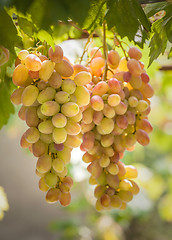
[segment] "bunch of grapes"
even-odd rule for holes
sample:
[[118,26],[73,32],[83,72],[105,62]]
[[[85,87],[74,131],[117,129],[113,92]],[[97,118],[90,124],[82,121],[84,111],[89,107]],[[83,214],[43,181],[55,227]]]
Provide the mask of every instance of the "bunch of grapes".
[[86,85],[90,92],[90,103],[86,106],[82,108],[82,112],[81,131],[83,135],[81,147],[80,145],[81,150],[85,152],[83,156],[83,161],[89,164],[87,169],[91,174],[89,184],[96,185],[95,192],[95,197],[97,198],[96,207],[97,210],[116,208],[125,209],[127,202],[131,201],[134,195],[139,193],[139,187],[133,180],[137,175],[137,169],[130,165],[126,165],[121,161],[125,150],[132,151],[136,142],[144,146],[148,145],[150,140],[148,134],[152,131],[152,127],[148,120],[148,115],[150,111],[150,103],[149,98],[153,97],[153,90],[149,82],[149,77],[144,68],[144,64],[140,61],[142,54],[139,49],[135,47],[131,47],[128,52],[129,59],[125,57],[121,59],[117,51],[113,50],[109,51],[107,60],[104,59],[99,48],[93,48],[91,52],[91,60],[88,66],[92,75],[92,82]]
[[29,148],[33,155],[38,158],[36,166],[36,174],[40,177],[39,186],[40,190],[46,192],[46,202],[53,203],[59,201],[64,206],[68,205],[71,200],[70,190],[73,184],[72,178],[67,175],[67,171],[66,164],[69,163],[72,149],[80,146],[81,142],[81,138],[80,133],[81,129],[80,122],[82,115],[80,108],[89,104],[90,96],[88,89],[84,86],[91,81],[92,77],[87,68],[79,64],[72,65],[67,58],[63,56],[63,51],[61,47],[56,45],[54,50],[50,47],[46,56],[37,51],[30,54],[27,50],[21,50],[18,54],[16,61],[16,66],[12,77],[13,82],[18,88],[12,93],[11,98],[12,103],[17,105],[22,104],[18,114],[21,119],[25,121],[29,128],[26,131],[21,138],[21,148]]

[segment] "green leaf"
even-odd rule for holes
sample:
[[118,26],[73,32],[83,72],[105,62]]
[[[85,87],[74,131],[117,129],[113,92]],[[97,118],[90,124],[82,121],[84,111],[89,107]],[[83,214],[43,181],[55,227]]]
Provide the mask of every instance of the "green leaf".
[[44,30],[41,30],[39,31],[37,36],[40,41],[44,42],[45,41],[51,46],[54,48],[54,41],[52,37],[48,32]]
[[168,57],[168,58],[172,58],[172,46],[169,52]]
[[26,18],[21,17],[17,16],[18,22],[18,24],[21,29],[26,34],[30,37],[33,37],[33,33],[37,31],[36,27],[34,26],[33,22],[30,21]]
[[165,27],[166,33],[168,39],[172,44],[172,15],[169,20],[168,18],[168,21]]
[[106,3],[105,5],[106,1],[105,0],[101,0],[97,1],[98,0],[92,0],[89,11],[88,10],[88,15],[84,22],[83,27],[90,31],[94,30],[97,26],[97,25],[102,23],[105,13],[106,9]]
[[3,81],[0,85],[0,107],[1,105],[0,110],[0,129],[1,129],[3,125],[7,124],[8,120],[10,116],[10,114],[13,114],[14,112],[14,107],[10,100],[10,97],[9,90],[4,82]]
[[166,2],[159,2],[161,3],[156,3],[148,4],[144,9],[145,12],[148,18],[152,16],[158,12],[162,10],[165,10],[170,4]]
[[1,11],[0,9],[0,30],[1,34],[0,41],[0,45],[2,45],[7,48],[13,53],[15,53],[14,48],[18,43],[21,43],[21,39],[18,35],[17,30],[11,18],[3,8]]

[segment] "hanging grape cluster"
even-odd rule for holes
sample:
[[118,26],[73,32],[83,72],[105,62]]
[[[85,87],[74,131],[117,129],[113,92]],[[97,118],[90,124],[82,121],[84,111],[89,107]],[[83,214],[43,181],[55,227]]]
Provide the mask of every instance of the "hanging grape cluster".
[[36,174],[40,177],[39,188],[43,191],[47,192],[46,197],[47,202],[56,202],[59,200],[63,206],[69,205],[71,199],[70,190],[73,183],[71,177],[67,176],[67,171],[66,164],[69,163],[72,149],[80,146],[80,149],[85,152],[83,156],[83,161],[89,164],[87,169],[91,175],[89,183],[96,186],[94,193],[96,200],[96,209],[99,210],[115,208],[125,209],[127,202],[131,201],[134,195],[138,194],[139,188],[133,179],[137,177],[137,169],[131,165],[125,165],[122,161],[125,150],[132,151],[137,142],[144,146],[148,145],[150,140],[148,134],[152,131],[152,127],[148,120],[148,115],[150,111],[150,103],[149,98],[153,97],[153,90],[149,82],[149,77],[144,68],[144,64],[140,61],[142,54],[138,48],[134,47],[130,47],[127,55],[121,58],[116,50],[112,50],[103,55],[99,48],[93,48],[90,53],[90,60],[86,66],[79,64],[72,65],[67,58],[63,57],[63,51],[60,46],[56,45],[54,50],[50,46],[47,57],[39,52],[30,53],[26,50],[20,51],[16,62],[16,67],[13,74],[13,82],[18,88],[11,94],[11,101],[15,104],[22,104],[18,114],[21,119],[26,121],[29,128],[23,135],[21,139],[21,146],[30,150],[38,159],[36,167]]
[[[132,180],[138,176],[136,168],[130,165],[126,165],[121,161],[125,150],[132,151],[137,140],[143,146],[149,145],[149,138],[148,134],[152,131],[152,127],[148,120],[147,116],[150,111],[150,101],[147,99],[153,96],[153,90],[149,83],[149,77],[146,73],[143,63],[139,61],[142,56],[141,52],[135,47],[131,47],[128,52],[129,57],[128,62],[125,57],[121,59],[117,51],[111,50],[108,54],[107,63],[105,61],[100,50],[94,47],[91,52],[92,60],[88,66],[92,75],[92,81],[87,86],[91,93],[90,104],[83,108],[83,116],[81,124],[81,131],[83,134],[83,141],[80,147],[85,153],[83,156],[83,161],[89,164],[87,169],[91,175],[89,183],[96,186],[94,194],[97,199],[96,206],[97,210],[116,208],[125,209],[127,202],[131,201],[134,195],[138,194],[139,190],[138,185]],[[107,64],[106,71],[106,76],[104,65]]]
[[47,192],[46,199],[50,203],[59,201],[64,206],[68,205],[71,199],[70,190],[73,184],[72,178],[67,175],[67,171],[66,164],[69,163],[72,149],[80,146],[81,142],[80,132],[81,128],[79,123],[82,118],[82,114],[80,107],[88,104],[90,99],[89,91],[83,85],[88,84],[91,80],[91,75],[86,68],[81,65],[76,65],[72,67],[68,59],[63,56],[63,51],[61,47],[56,44],[54,52],[51,46],[48,52],[48,58],[38,52],[34,53],[30,53],[26,50],[20,51],[16,62],[16,67],[13,74],[13,82],[18,88],[11,94],[11,101],[15,104],[22,104],[18,114],[21,119],[25,121],[29,128],[26,131],[21,138],[21,146],[30,150],[34,156],[38,158],[36,166],[36,174],[40,177],[39,186],[40,190]]

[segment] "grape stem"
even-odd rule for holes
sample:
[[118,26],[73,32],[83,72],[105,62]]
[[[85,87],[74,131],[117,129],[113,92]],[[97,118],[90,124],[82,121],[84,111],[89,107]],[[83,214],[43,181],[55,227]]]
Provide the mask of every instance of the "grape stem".
[[114,32],[114,35],[117,40],[118,41],[121,48],[127,61],[128,61],[128,56],[127,58],[126,52],[122,45],[121,41],[119,39]]
[[84,47],[84,50],[81,56],[79,63],[81,64],[82,61],[85,53],[86,53],[88,44],[89,44],[91,37],[92,39],[92,34],[90,34]]
[[106,23],[104,20],[103,25],[103,47],[104,53],[105,65],[104,69],[103,80],[106,81],[107,75],[107,68],[108,70],[107,61],[107,52],[108,50],[106,42]]

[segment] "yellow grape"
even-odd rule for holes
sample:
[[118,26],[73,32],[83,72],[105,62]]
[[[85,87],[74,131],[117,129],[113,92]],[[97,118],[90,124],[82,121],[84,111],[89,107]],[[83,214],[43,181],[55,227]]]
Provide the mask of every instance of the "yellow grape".
[[[99,125],[102,120],[104,116],[102,111],[94,111],[93,118],[93,122],[97,125]],[[105,103],[104,107],[106,105]],[[89,123],[92,124],[94,123]]]
[[101,138],[101,145],[104,147],[109,147],[113,144],[114,140],[114,136],[112,134],[108,134],[106,135],[102,135]]
[[54,128],[52,135],[53,137],[54,142],[58,144],[63,143],[66,141],[67,137],[67,133],[65,129],[66,128]]
[[30,53],[26,50],[22,50],[18,53],[18,57],[20,60],[24,60],[29,54]]
[[46,198],[45,198],[48,203],[56,203],[60,198],[61,193],[59,189],[57,188],[50,188],[47,193],[46,196]]
[[39,76],[41,80],[48,81],[49,77],[50,78],[54,71],[54,63],[50,60],[45,60],[42,62],[42,66],[39,72]]
[[82,71],[78,73],[77,73],[74,78],[74,82],[75,82],[77,86],[82,86],[87,84],[91,82],[92,78],[92,77],[91,73],[90,73],[86,71]]
[[79,110],[79,108],[77,104],[72,102],[67,102],[69,103],[64,103],[61,107],[61,111],[64,115],[68,117],[72,117],[78,114]]
[[113,107],[116,107],[118,104],[119,106],[119,104],[121,100],[120,96],[117,94],[111,94],[110,96],[109,94],[108,100],[108,104]]
[[119,171],[118,165],[114,163],[110,163],[107,168],[108,172],[113,175],[117,175]]
[[48,145],[42,141],[40,140],[39,139],[36,143],[32,144],[32,152],[35,157],[39,157],[44,154],[48,152]]
[[129,84],[135,89],[139,89],[142,85],[142,80],[140,75],[138,76],[132,76],[130,81]]
[[52,165],[53,169],[58,173],[59,171],[60,173],[64,171],[65,164],[64,161],[59,158],[57,158],[53,160]]
[[96,57],[98,58],[93,58],[90,64],[90,67],[94,76],[95,74],[97,77],[97,70],[102,69],[100,68],[104,67],[105,63],[105,60],[101,57]]
[[132,178],[136,178],[138,176],[138,172],[136,168],[134,166],[130,165],[126,165],[125,167],[126,173],[125,174],[125,178],[130,178],[128,179]]
[[53,134],[48,134],[40,133],[40,140],[41,140],[45,143],[49,144],[53,142],[52,135]]
[[125,57],[122,57],[124,58],[120,58],[122,59],[120,60],[118,68],[120,72],[122,71],[126,71],[124,72],[128,71],[127,65],[127,61]]
[[99,125],[103,133],[104,134],[108,134],[112,132],[114,127],[114,120],[113,119],[105,118],[107,117],[103,118],[101,122],[100,121],[100,125]]
[[68,61],[64,60],[63,60],[60,62],[55,64],[55,68],[56,72],[60,74],[61,76],[66,77],[70,77],[73,73],[74,71],[72,66]]
[[118,66],[120,61],[120,57],[117,51],[113,50],[111,50],[108,54],[108,61],[109,65],[112,69],[116,69]]
[[68,135],[66,141],[65,142],[65,146],[72,148],[76,148],[80,146],[81,144],[81,140],[78,136],[72,135]]
[[71,195],[68,191],[68,193],[65,193],[61,192],[60,198],[60,202],[62,206],[66,206],[70,204],[71,200]]
[[110,162],[110,160],[108,156],[104,155],[103,154],[99,160],[99,163],[102,168],[105,168],[109,166]]
[[80,124],[70,119],[69,120],[68,118],[67,123],[65,127],[65,128],[67,132],[67,134],[72,135],[76,135],[80,133],[81,129],[81,128]]
[[111,106],[108,104],[104,104],[104,106],[103,113],[105,117],[109,118],[113,118],[115,115],[115,109]]
[[27,148],[31,146],[31,143],[27,142],[26,137],[25,139],[25,134],[23,134],[20,141],[20,144],[22,148]]
[[55,99],[57,103],[61,104],[69,102],[70,98],[70,97],[69,93],[62,91],[60,91],[56,93],[55,98]]
[[48,102],[44,102],[41,107],[41,111],[43,115],[44,114],[46,116],[52,116],[59,112],[60,110],[60,106],[57,102],[53,101],[46,101]]
[[106,194],[104,194],[100,197],[100,201],[103,207],[107,207],[110,205],[111,201],[111,198]]
[[140,112],[143,112],[147,110],[149,106],[148,102],[144,100],[139,100],[137,106],[136,105],[136,110]]
[[46,87],[46,88],[42,90],[39,94],[37,98],[37,100],[40,104],[44,104],[43,103],[54,99],[56,92],[54,88],[50,87]]
[[13,104],[17,105],[21,104],[21,98],[24,88],[20,87],[16,89],[15,89],[11,95],[10,99]]
[[96,95],[94,95],[93,97],[92,95],[90,102],[92,107],[95,111],[99,111],[103,110],[104,106],[104,104],[103,100],[100,96]]
[[131,58],[135,58],[133,59],[140,60],[142,58],[142,54],[140,50],[136,47],[130,47],[128,53],[130,57]]
[[38,141],[39,140],[40,134],[37,128],[34,127],[30,127],[24,134],[26,141],[30,143],[34,143]]
[[135,107],[138,105],[138,99],[134,96],[130,96],[128,99],[129,106],[134,108]]
[[133,194],[129,191],[127,191],[121,190],[118,194],[118,195],[122,201],[126,202],[130,202],[133,198]]
[[12,79],[13,83],[17,86],[25,86],[26,83],[29,75],[29,73],[28,75],[29,71],[25,65],[21,64],[19,64],[19,66],[18,64],[14,70]]
[[114,208],[120,208],[122,203],[122,202],[119,196],[115,195],[113,196],[111,196],[111,206]]
[[46,174],[44,178],[45,182],[47,185],[47,186],[52,187],[52,188],[56,186],[58,179],[56,174],[49,172],[47,173]]
[[54,71],[48,80],[48,83],[52,88],[57,89],[61,87],[62,83],[62,79],[60,74],[55,71]]
[[51,157],[49,155],[45,154],[46,155],[42,155],[40,158],[39,156],[36,167],[37,171],[41,173],[45,173],[49,171],[51,169],[52,161]]
[[66,116],[61,113],[58,113],[52,117],[52,121],[53,125],[57,128],[62,128],[66,126],[67,122],[67,120]]
[[51,134],[53,131],[54,127],[51,120],[45,120],[41,122],[38,126],[39,131],[44,134]]
[[68,147],[66,146],[65,145],[63,150],[58,152],[58,159],[59,157],[62,161],[63,159],[63,161],[66,165],[70,160],[71,156],[71,149]]
[[30,127],[37,127],[38,123],[39,123],[39,119],[37,115],[37,107],[28,107],[26,110],[25,116],[26,122],[26,124]]
[[44,192],[46,192],[50,189],[49,188],[45,183],[44,177],[41,177],[39,181],[39,189]]
[[34,54],[29,54],[29,56],[28,54],[24,60],[25,65],[29,70],[34,71],[39,71],[41,68],[41,60]]
[[39,91],[37,87],[33,85],[30,85],[26,87],[23,92],[21,97],[21,101],[24,106],[31,106],[36,100],[39,93]]
[[93,47],[90,53],[90,56],[93,58],[102,57],[102,55],[101,51],[98,47],[94,47],[94,49]]
[[138,194],[140,190],[138,186],[134,181],[130,180],[129,181],[131,182],[132,186],[131,190],[129,191],[131,191],[133,195],[137,195]]
[[108,174],[107,177],[107,184],[111,187],[115,189],[117,189],[119,186],[119,179],[118,175],[114,175]]
[[93,120],[93,118],[94,110],[90,107],[88,108],[83,112],[83,116],[82,119],[85,124],[88,124],[92,122]]
[[77,99],[77,103],[79,106],[80,107],[88,105],[90,101],[90,94],[88,90],[88,89],[83,86],[77,86],[75,91],[74,93]]
[[131,191],[132,185],[130,181],[126,179],[122,179],[120,182],[119,187],[120,190]]
[[76,85],[74,81],[71,79],[64,79],[62,83],[62,87],[61,85],[62,91],[66,92],[70,94],[73,94],[74,93],[76,89]]
[[136,59],[132,58],[134,59],[129,59],[127,63],[128,71],[129,69],[130,73],[134,75],[135,76],[139,76],[142,72],[142,70],[139,63]]
[[56,63],[58,63],[62,61],[63,57],[63,52],[62,48],[58,45],[56,45],[54,46],[55,50],[54,51],[52,47],[49,48],[48,53],[49,56],[51,60],[52,61]]
[[45,81],[41,80],[39,80],[37,84],[37,86],[39,90],[40,91],[41,91],[47,87],[47,83]]

